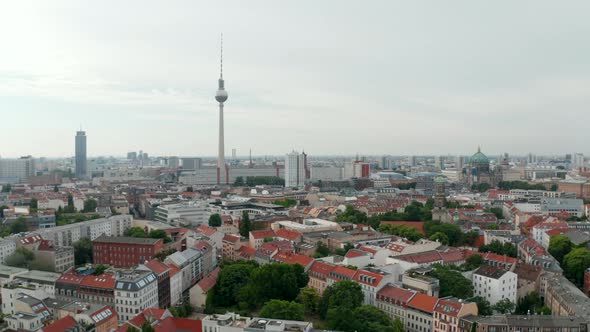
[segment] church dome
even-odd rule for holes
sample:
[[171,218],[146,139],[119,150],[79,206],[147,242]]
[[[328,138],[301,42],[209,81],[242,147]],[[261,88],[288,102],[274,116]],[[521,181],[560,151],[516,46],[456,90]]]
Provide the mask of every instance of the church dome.
[[478,147],[478,152],[474,154],[474,155],[470,157],[469,162],[471,164],[489,164],[489,159],[486,155],[481,152],[479,148]]

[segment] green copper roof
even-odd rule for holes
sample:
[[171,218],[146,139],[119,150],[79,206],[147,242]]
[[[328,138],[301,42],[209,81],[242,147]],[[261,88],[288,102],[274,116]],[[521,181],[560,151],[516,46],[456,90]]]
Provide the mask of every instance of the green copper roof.
[[434,181],[436,183],[445,183],[446,181],[444,177],[442,176],[437,176]]
[[489,160],[487,156],[481,152],[480,148],[478,146],[478,152],[473,155],[469,160],[469,163],[482,164],[489,164]]

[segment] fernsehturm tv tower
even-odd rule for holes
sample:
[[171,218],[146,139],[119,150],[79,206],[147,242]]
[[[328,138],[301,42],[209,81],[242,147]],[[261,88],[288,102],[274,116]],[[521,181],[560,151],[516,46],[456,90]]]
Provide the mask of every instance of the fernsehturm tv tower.
[[221,36],[221,58],[220,65],[221,63],[220,77],[218,81],[218,89],[216,93],[215,98],[219,103],[219,137],[218,156],[217,179],[217,184],[222,184],[222,177],[225,176],[225,184],[229,184],[229,171],[226,165],[224,155],[224,115],[223,117],[224,103],[229,96],[224,88],[223,71],[223,36]]

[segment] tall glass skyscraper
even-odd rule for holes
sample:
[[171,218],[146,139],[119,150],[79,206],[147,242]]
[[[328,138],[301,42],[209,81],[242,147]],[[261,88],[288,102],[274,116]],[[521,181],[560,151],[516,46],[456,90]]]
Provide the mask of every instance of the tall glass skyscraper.
[[87,154],[86,135],[84,131],[77,131],[75,139],[75,174],[77,178],[83,178],[87,176]]

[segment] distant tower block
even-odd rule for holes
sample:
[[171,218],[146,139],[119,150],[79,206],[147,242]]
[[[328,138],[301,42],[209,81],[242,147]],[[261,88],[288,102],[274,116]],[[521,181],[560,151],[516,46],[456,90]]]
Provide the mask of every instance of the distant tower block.
[[220,69],[220,77],[218,81],[218,89],[215,96],[216,101],[219,103],[219,127],[218,150],[217,180],[217,184],[229,184],[229,170],[225,162],[224,151],[224,103],[228,98],[228,94],[224,88],[223,69],[223,36],[221,36],[221,46]]
[[439,176],[434,179],[435,185],[435,189],[434,206],[432,212],[432,219],[437,221],[446,222],[448,218],[447,219],[446,198],[446,193],[445,189],[446,181],[443,176]]

